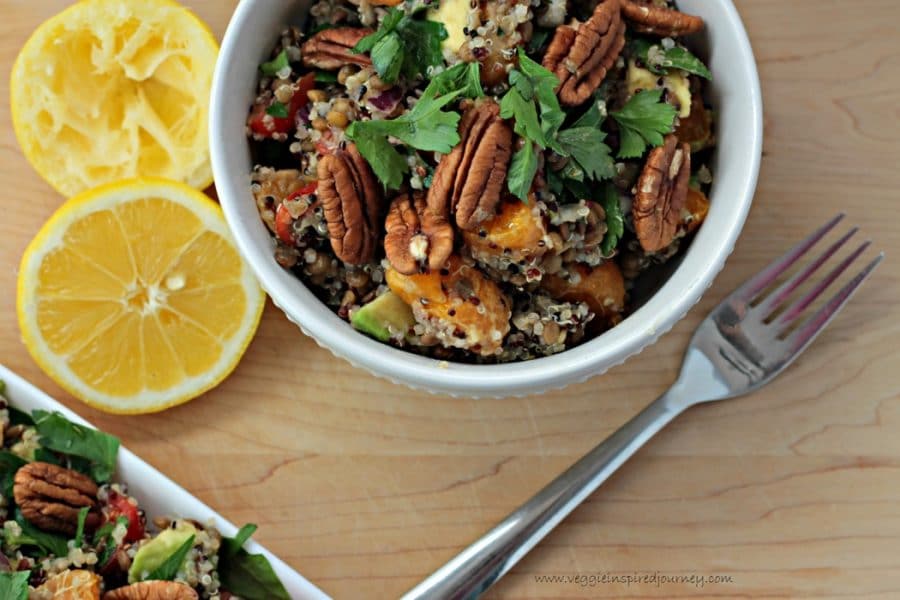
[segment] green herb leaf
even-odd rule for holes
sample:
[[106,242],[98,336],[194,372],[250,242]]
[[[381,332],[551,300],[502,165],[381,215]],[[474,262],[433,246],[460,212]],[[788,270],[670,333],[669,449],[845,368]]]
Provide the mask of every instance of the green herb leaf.
[[390,8],[377,31],[361,39],[351,51],[355,53],[370,53],[376,71],[385,83],[394,83],[401,72],[410,79],[421,73],[425,73],[429,67],[443,63],[441,43],[448,35],[442,23],[427,20],[417,19],[396,8]]
[[534,86],[526,75],[517,69],[512,69],[508,76],[510,85],[521,95],[523,99],[529,102],[532,102],[534,98]]
[[500,116],[505,119],[514,118],[514,129],[517,134],[545,148],[547,145],[534,102],[525,99],[518,88],[512,88],[502,98],[500,104]]
[[530,54],[537,54],[542,49],[544,45],[550,37],[554,30],[539,27],[535,29],[529,42],[527,48],[527,52]]
[[18,425],[33,426],[34,422],[32,418],[28,413],[15,408],[11,406],[7,408],[10,418],[10,423],[13,425]]
[[657,146],[662,145],[664,135],[671,132],[677,111],[674,107],[666,103],[660,103],[663,90],[645,90],[634,95],[620,111],[610,113],[620,127],[620,141],[619,158],[633,158],[640,157],[645,151],[647,146]]
[[143,580],[147,581],[149,580],[170,581],[174,580],[179,570],[184,563],[187,556],[194,544],[195,536],[192,535],[156,568],[147,575]]
[[592,102],[581,116],[572,124],[571,128],[588,127],[600,127],[600,126],[604,119],[596,102]]
[[354,121],[346,131],[346,136],[355,142],[360,153],[371,166],[376,176],[387,188],[398,189],[402,182],[403,175],[409,168],[405,158],[398,153],[388,141],[389,135],[418,150],[448,153],[461,141],[457,131],[460,115],[454,112],[446,112],[441,110],[460,95],[462,90],[437,96],[436,88],[429,84],[422,96],[410,111],[393,120]]
[[532,143],[526,143],[523,147],[514,154],[509,168],[507,182],[509,191],[521,200],[526,201],[532,185],[533,180],[538,168],[538,160]]
[[70,456],[86,459],[89,463],[90,476],[99,483],[108,482],[114,472],[120,443],[116,437],[69,421],[59,413],[35,410],[33,414],[36,429],[40,436],[40,444],[45,448]]
[[611,154],[611,150],[604,142],[606,134],[596,127],[575,127],[559,132],[558,137],[559,143],[571,157],[575,159],[584,171],[587,177],[597,180],[610,179],[615,175],[615,165]]
[[10,537],[9,531],[3,530],[6,537],[6,543],[21,546],[29,546],[37,548],[44,555],[51,554],[57,557],[66,557],[68,554],[68,549],[67,540],[61,536],[51,533],[39,530],[23,517],[20,509],[16,508],[14,518],[23,532],[19,537]]
[[396,32],[391,32],[378,41],[372,49],[370,55],[374,67],[384,82],[391,83],[395,82],[399,75],[404,59],[401,49],[401,41],[399,36]]
[[673,69],[679,69],[706,79],[712,79],[712,74],[700,59],[681,46],[677,46],[667,49],[660,44],[652,42],[644,38],[638,38],[632,41],[633,52],[650,71],[656,74],[664,74]]
[[528,57],[523,50],[519,47],[519,68],[529,79],[534,89],[534,95],[537,99],[540,110],[540,115],[543,131],[548,142],[552,141],[566,117],[559,104],[556,92],[559,82],[556,75]]
[[75,544],[74,545],[79,548],[82,547],[83,543],[84,529],[87,517],[91,507],[84,507],[79,510],[76,533],[74,540]]
[[291,600],[289,595],[268,561],[263,555],[252,555],[243,549],[243,545],[255,531],[256,525],[248,524],[241,528],[235,538],[223,538],[219,553],[218,570],[222,587],[246,600]]
[[15,473],[28,462],[9,451],[4,450],[0,452],[0,483],[0,491],[6,499],[11,499],[13,496],[12,491]]
[[282,50],[272,61],[264,63],[259,67],[262,73],[268,76],[275,76],[282,70],[290,67],[290,65],[286,50]]
[[427,72],[428,67],[439,65],[444,62],[441,44],[448,36],[445,26],[438,22],[427,20],[420,20],[407,17],[400,22],[397,28],[400,33],[404,48],[403,73],[408,79]]
[[621,208],[618,191],[612,183],[607,183],[604,187],[603,207],[606,215],[607,232],[601,243],[601,250],[606,257],[611,256],[621,238],[624,234],[624,219]]
[[459,90],[461,97],[475,98],[484,97],[484,92],[480,80],[480,63],[476,62],[469,63],[460,63],[444,71],[436,76],[429,85],[435,92],[439,96]]
[[332,72],[317,70],[315,73],[315,83],[321,83],[328,84],[337,82],[337,74]]
[[266,110],[266,113],[271,116],[278,118],[286,118],[290,115],[286,105],[278,101],[274,101]]
[[0,573],[0,598],[7,600],[28,600],[29,594],[29,582],[31,571],[17,571],[15,572],[4,572]]

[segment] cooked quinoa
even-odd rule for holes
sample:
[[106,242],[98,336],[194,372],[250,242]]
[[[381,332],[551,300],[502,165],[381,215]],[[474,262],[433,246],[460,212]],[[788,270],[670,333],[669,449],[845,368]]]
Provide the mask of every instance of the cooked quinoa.
[[[640,299],[631,297],[635,281],[682,251],[707,215],[714,114],[703,98],[709,71],[690,51],[691,34],[703,26],[698,18],[678,13],[674,2],[659,0],[447,0],[391,2],[321,0],[312,6],[304,27],[288,26],[274,43],[269,59],[260,69],[258,92],[246,126],[254,158],[251,187],[262,221],[272,233],[275,261],[301,279],[326,305],[358,329],[386,343],[444,361],[491,363],[527,360],[556,354],[589,340],[619,323]],[[641,21],[642,3],[663,25]],[[619,51],[613,36],[625,36]]]

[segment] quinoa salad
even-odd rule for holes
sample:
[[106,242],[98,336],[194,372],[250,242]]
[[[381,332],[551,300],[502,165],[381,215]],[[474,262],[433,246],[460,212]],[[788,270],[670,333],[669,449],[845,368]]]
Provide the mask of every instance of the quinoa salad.
[[714,144],[714,113],[703,97],[711,71],[688,48],[690,36],[702,32],[705,22],[666,0],[322,0],[312,5],[304,26],[286,27],[259,70],[258,95],[249,112],[246,130],[254,161],[250,185],[262,221],[272,234],[276,262],[299,277],[324,303],[359,331],[390,345],[441,360],[488,364],[527,360],[563,352],[615,326],[636,306],[635,281],[644,273],[681,253],[708,213],[712,174],[707,166]]
[[0,597],[4,600],[51,600],[55,598],[94,600],[188,600],[201,598],[215,600],[291,600],[265,556],[250,554],[242,547],[257,527],[247,524],[232,538],[223,536],[213,524],[179,517],[156,515],[148,519],[137,498],[130,495],[126,484],[112,480],[120,441],[111,435],[71,422],[58,413],[36,410],[29,414],[8,405],[0,384],[0,520],[3,524],[0,540]]

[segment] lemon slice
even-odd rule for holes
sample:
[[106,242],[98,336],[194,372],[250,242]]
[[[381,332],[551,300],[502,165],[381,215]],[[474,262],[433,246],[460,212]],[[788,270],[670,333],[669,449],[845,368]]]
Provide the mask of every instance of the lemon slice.
[[156,176],[177,180],[202,189],[212,182],[207,133],[209,95],[218,46],[209,29],[191,12],[170,0],[82,0],[42,24],[31,36],[16,59],[11,78],[11,104],[14,129],[25,156],[43,178],[67,197],[107,182],[142,176]]
[[18,319],[26,346],[40,367],[63,387],[91,406],[114,413],[152,413],[186,401],[220,383],[235,367],[257,328],[264,304],[264,294],[234,246],[219,206],[187,185],[156,179],[143,179],[109,184],[70,199],[52,216],[26,250],[20,266],[17,295]]

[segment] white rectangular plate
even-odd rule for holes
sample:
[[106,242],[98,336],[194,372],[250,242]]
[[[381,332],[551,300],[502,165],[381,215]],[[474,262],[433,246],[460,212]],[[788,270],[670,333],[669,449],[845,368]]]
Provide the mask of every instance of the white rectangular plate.
[[[203,523],[212,519],[220,532],[227,536],[233,536],[237,530],[235,526],[191,494],[124,447],[119,450],[115,480],[128,484],[129,492],[139,500],[142,507],[151,518],[155,515],[170,515],[194,519]],[[0,379],[6,383],[6,395],[12,405],[22,410],[30,412],[37,409],[59,412],[71,421],[93,427],[92,425],[70,410],[2,365],[0,365]],[[249,552],[265,555],[292,598],[296,600],[331,600],[327,595],[263,547],[251,540],[245,547]]]

